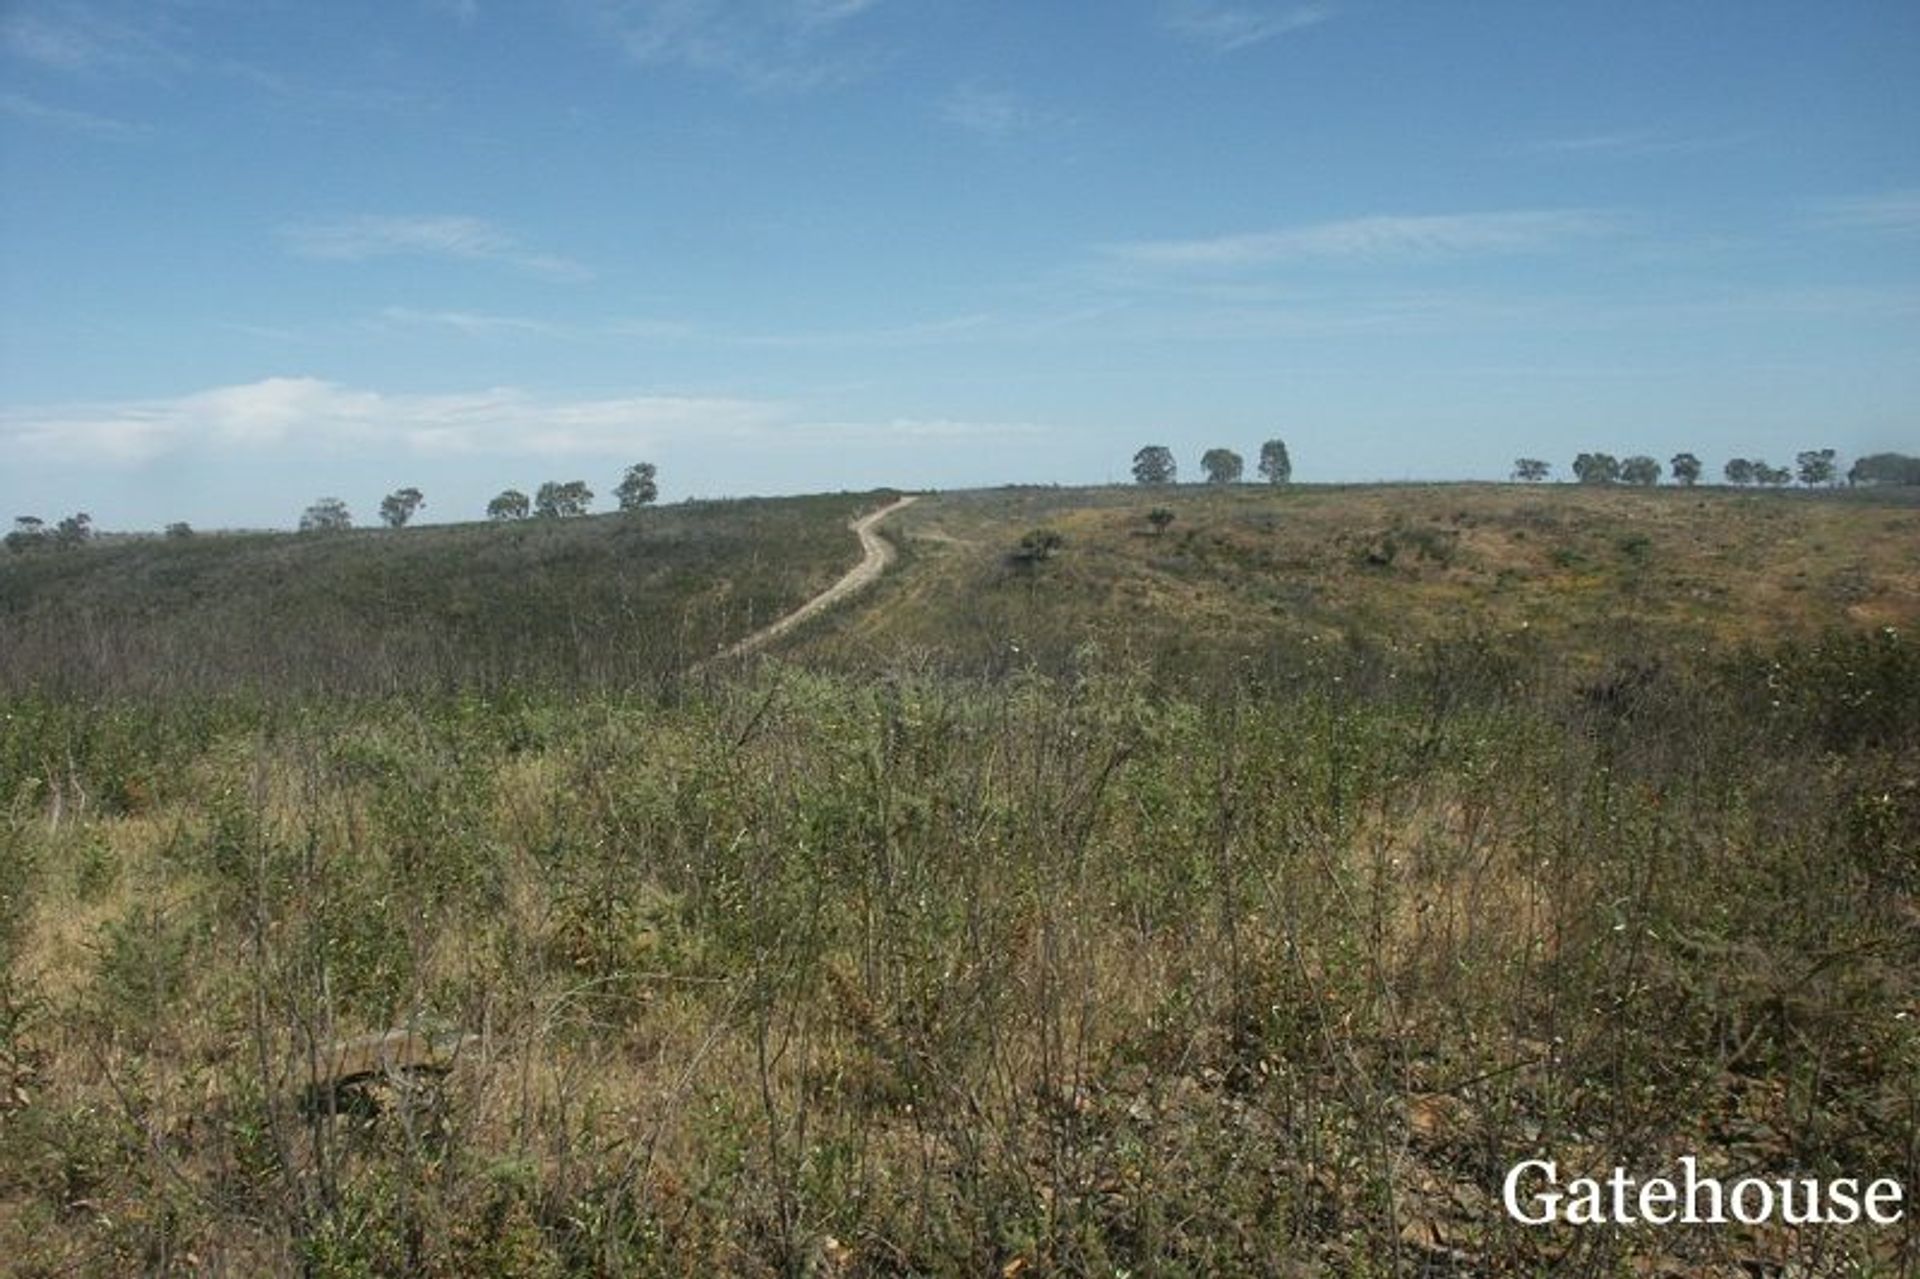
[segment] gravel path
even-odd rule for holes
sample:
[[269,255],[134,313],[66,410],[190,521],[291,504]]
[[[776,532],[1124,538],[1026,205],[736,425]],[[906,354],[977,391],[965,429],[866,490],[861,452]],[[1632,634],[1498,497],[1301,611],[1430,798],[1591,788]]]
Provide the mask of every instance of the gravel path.
[[903,495],[893,502],[854,521],[850,526],[859,538],[864,554],[862,560],[831,586],[786,615],[723,650],[714,660],[747,656],[823,611],[862,589],[878,578],[895,557],[894,547],[874,530],[881,520],[917,499],[912,495]]

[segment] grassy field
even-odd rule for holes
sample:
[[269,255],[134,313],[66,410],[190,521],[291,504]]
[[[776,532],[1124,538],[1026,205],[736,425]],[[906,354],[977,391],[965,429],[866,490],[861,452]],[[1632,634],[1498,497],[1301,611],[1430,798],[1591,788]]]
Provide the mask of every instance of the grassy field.
[[[1504,1168],[1543,1152],[1580,1171],[1667,1168],[1684,1153],[1720,1175],[1920,1176],[1920,653],[1911,642],[1920,511],[1888,500],[1450,487],[1248,492],[1026,491],[929,497],[899,514],[899,569],[767,661],[675,679],[672,665],[705,650],[767,612],[851,563],[853,497],[658,512],[659,522],[102,548],[0,567],[0,651],[0,1252],[17,1274],[1902,1275],[1920,1264],[1911,1228],[1526,1229],[1498,1209]],[[542,629],[524,659],[501,630],[460,630],[459,593],[540,601],[527,565],[563,564],[590,624]],[[332,1045],[389,1028],[468,1037],[438,1075],[330,1088]],[[1063,532],[1058,554],[1024,566],[1007,555],[1034,526]],[[395,615],[433,648],[355,648]],[[619,600],[644,636],[699,635],[632,659]],[[619,576],[645,546],[667,560],[651,591]],[[263,577],[261,566],[304,555],[325,570]],[[1163,536],[1143,521],[1153,504],[1177,512]]]

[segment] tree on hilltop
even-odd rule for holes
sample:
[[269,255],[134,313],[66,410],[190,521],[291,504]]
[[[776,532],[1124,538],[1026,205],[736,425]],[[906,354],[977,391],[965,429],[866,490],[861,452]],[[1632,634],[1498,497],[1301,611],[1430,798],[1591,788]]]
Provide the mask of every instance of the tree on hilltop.
[[56,545],[62,547],[72,547],[81,545],[92,539],[93,533],[91,516],[83,511],[60,520],[56,526],[53,538]]
[[1551,468],[1549,463],[1540,459],[1522,457],[1516,459],[1512,474],[1515,480],[1530,483],[1537,483],[1547,479]]
[[516,489],[507,489],[489,501],[486,510],[487,518],[492,521],[518,520],[527,518],[531,511],[531,502],[526,494]]
[[1174,482],[1177,476],[1177,464],[1170,449],[1162,445],[1150,445],[1142,448],[1133,456],[1132,473],[1137,483],[1145,485],[1160,485]]
[[344,502],[335,497],[324,497],[309,506],[300,517],[299,528],[301,532],[334,532],[352,528],[352,519],[348,508]]
[[1621,467],[1617,458],[1605,453],[1580,453],[1574,461],[1573,470],[1578,483],[1590,485],[1608,485],[1618,482],[1621,477]]
[[424,497],[418,488],[406,487],[389,494],[382,501],[379,509],[380,519],[391,528],[398,529],[407,524],[415,512],[424,505]]
[[565,482],[545,482],[538,488],[534,501],[534,513],[543,518],[569,518],[586,515],[595,496],[582,480]]
[[15,518],[13,529],[6,535],[4,542],[8,550],[17,553],[33,550],[46,544],[50,539],[43,520],[36,516],[22,515]]
[[1702,465],[1698,457],[1690,452],[1682,452],[1675,455],[1670,461],[1669,465],[1674,481],[1689,488],[1696,484],[1702,474]]
[[1724,477],[1731,485],[1744,486],[1754,483],[1756,479],[1756,464],[1749,459],[1736,457],[1728,461],[1723,468]]
[[1920,458],[1895,452],[1883,452],[1858,458],[1849,469],[1847,480],[1849,484],[1869,484],[1920,485]]
[[1625,483],[1642,486],[1650,486],[1657,483],[1661,474],[1661,467],[1654,458],[1644,455],[1635,455],[1629,457],[1620,463],[1619,476]]
[[1284,441],[1276,438],[1267,441],[1262,444],[1257,466],[1258,472],[1268,483],[1278,485],[1290,482],[1292,467],[1287,447]]
[[651,462],[639,462],[628,468],[615,491],[615,496],[622,511],[632,511],[654,502],[658,497],[657,470]]
[[1239,482],[1243,472],[1243,459],[1236,451],[1222,447],[1208,449],[1202,456],[1201,465],[1207,476],[1207,483],[1221,485]]
[[1797,455],[1796,462],[1799,478],[1802,484],[1809,486],[1833,484],[1836,474],[1836,454],[1833,448],[1803,451]]

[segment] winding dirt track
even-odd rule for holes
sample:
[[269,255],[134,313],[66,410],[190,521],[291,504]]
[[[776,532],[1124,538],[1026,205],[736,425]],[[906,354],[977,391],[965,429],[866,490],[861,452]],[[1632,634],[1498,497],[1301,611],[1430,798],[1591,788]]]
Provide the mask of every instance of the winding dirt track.
[[916,500],[915,495],[903,495],[893,502],[854,521],[849,527],[857,534],[864,553],[862,560],[837,581],[790,613],[723,650],[711,660],[722,660],[749,655],[876,580],[896,556],[894,547],[874,530],[881,520]]

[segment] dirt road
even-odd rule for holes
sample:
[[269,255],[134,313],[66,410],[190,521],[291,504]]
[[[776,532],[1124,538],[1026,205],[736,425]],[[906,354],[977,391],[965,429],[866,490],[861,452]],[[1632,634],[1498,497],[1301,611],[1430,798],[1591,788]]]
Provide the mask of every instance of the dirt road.
[[741,657],[753,653],[821,612],[862,589],[878,578],[895,557],[894,547],[876,532],[875,528],[882,519],[916,500],[914,495],[903,495],[893,502],[854,521],[851,527],[859,538],[864,554],[861,561],[827,589],[768,626],[751,634],[719,653],[713,660]]

